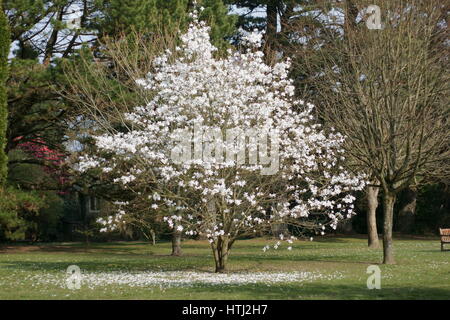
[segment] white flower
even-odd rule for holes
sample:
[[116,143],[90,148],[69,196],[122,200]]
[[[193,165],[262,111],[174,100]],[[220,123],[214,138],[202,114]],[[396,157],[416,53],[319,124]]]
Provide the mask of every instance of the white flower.
[[[229,51],[227,57],[219,58],[214,54],[217,50],[209,39],[210,28],[196,19],[197,13],[193,13],[193,20],[175,53],[167,50],[153,61],[152,73],[136,81],[142,89],[149,92],[149,102],[130,109],[123,117],[131,125],[126,133],[93,132],[97,154],[83,155],[79,160],[79,171],[101,168],[103,175],[134,196],[126,206],[126,211],[101,221],[102,230],[115,228],[130,215],[141,217],[144,205],[168,213],[164,220],[168,226],[188,235],[205,234],[211,243],[226,235],[232,240],[241,235],[267,230],[271,225],[298,222],[298,218],[307,218],[311,212],[321,215],[326,225],[334,226],[347,215],[351,215],[355,199],[349,192],[364,188],[363,175],[354,176],[339,166],[344,137],[336,132],[329,133],[316,122],[314,105],[295,99],[293,81],[288,78],[290,61],[285,60],[270,66],[264,62],[264,54],[258,48],[262,41],[262,33],[244,34],[244,43],[253,47],[249,50]],[[285,240],[287,236],[280,234],[280,240]],[[315,224],[310,230],[321,229]],[[100,158],[108,153],[108,160]],[[300,187],[298,176],[304,183]],[[274,248],[281,246],[279,241]]]

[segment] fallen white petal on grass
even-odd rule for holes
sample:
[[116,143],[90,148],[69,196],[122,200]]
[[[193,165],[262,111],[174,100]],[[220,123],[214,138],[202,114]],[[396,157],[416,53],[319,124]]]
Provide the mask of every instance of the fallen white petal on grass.
[[[173,272],[82,272],[81,279],[81,286],[86,288],[92,288],[113,285],[120,285],[134,287],[151,287],[155,286],[172,287],[187,287],[197,285],[232,285],[263,284],[269,285],[279,283],[293,283],[306,282],[320,280],[330,280],[341,279],[345,276],[338,272],[330,274],[324,274],[313,272],[296,272],[274,273],[268,272],[220,274],[201,272],[176,271]],[[29,278],[36,285],[53,285],[65,288],[67,278],[66,274],[48,274],[35,275]]]

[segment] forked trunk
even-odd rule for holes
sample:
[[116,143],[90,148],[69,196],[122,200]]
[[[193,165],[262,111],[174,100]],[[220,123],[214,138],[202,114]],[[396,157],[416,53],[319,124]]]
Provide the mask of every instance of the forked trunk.
[[227,271],[227,263],[229,251],[230,250],[229,241],[228,237],[224,236],[223,236],[218,239],[217,244],[213,243],[211,245],[215,262],[215,272],[218,273],[222,273]]
[[392,234],[393,224],[393,213],[396,196],[394,193],[388,192],[383,192],[383,209],[384,213],[383,236],[383,252],[384,256],[383,263],[386,264],[395,264],[393,248]]
[[376,212],[378,205],[378,198],[379,188],[369,186],[367,189],[367,224],[368,240],[368,244],[369,248],[379,248],[379,241],[378,236],[376,216]]

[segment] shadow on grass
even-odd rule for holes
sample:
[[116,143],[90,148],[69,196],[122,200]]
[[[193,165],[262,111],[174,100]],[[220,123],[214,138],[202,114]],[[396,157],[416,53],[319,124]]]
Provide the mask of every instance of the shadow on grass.
[[110,246],[78,246],[74,247],[58,246],[44,246],[39,248],[40,252],[53,253],[77,253],[108,254],[131,255],[137,255],[141,256],[143,255],[154,254],[150,247],[148,248],[143,248],[131,247],[127,248],[119,247],[118,248]]
[[115,259],[98,261],[88,260],[83,260],[78,257],[74,257],[74,260],[66,259],[66,261],[9,261],[0,263],[0,268],[4,270],[10,270],[33,271],[46,272],[65,271],[69,265],[76,265],[80,267],[82,271],[94,272],[100,272],[123,271],[129,272],[156,271],[167,271],[200,270],[200,266],[208,267],[208,263],[203,259],[195,259],[195,257],[184,257],[158,256],[154,256],[150,259]]
[[292,262],[309,262],[332,263],[340,263],[361,264],[365,265],[370,264],[378,264],[381,260],[381,254],[376,253],[376,256],[356,256],[351,254],[345,255],[340,254],[336,255],[319,256],[316,254],[306,254],[302,253],[297,255],[257,255],[241,254],[235,255],[231,254],[229,262],[233,264],[233,261],[240,262],[250,261],[255,262],[266,262],[270,261],[275,262],[279,261]]
[[[51,243],[28,245],[6,245],[0,246],[0,254],[5,253],[36,253],[40,252],[51,253],[78,253],[82,254],[86,253],[99,254],[120,254],[143,255],[153,254],[155,249],[158,248],[149,243],[141,242],[130,242],[92,243],[88,244],[78,242],[74,243]],[[160,245],[159,249],[164,248]],[[171,252],[169,248],[167,252]]]
[[[312,282],[308,283],[267,285],[259,284],[240,286],[225,285],[220,287],[221,293],[229,295],[230,299],[235,295],[238,300],[240,296],[253,297],[256,299],[274,299],[272,300],[285,299],[301,300],[316,299],[347,300],[358,299],[382,300],[387,299],[397,300],[416,299],[434,300],[435,299],[450,299],[450,289],[419,287],[388,287],[377,290],[368,290],[365,283],[348,285],[330,282],[326,284]],[[212,287],[203,287],[192,289],[204,294],[210,291],[212,300],[214,298],[214,292],[218,291]]]

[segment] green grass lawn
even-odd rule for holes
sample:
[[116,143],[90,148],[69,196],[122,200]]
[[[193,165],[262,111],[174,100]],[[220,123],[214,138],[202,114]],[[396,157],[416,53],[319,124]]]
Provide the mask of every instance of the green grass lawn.
[[320,275],[316,278],[290,282],[237,284],[233,283],[212,284],[199,283],[183,286],[153,285],[134,287],[127,284],[111,283],[98,286],[90,286],[82,282],[80,290],[72,290],[51,281],[51,279],[66,279],[65,271],[69,265],[78,265],[83,273],[121,273],[126,274],[167,271],[200,272],[213,272],[213,263],[208,243],[204,241],[183,241],[183,257],[170,257],[170,243],[161,243],[154,246],[141,242],[96,243],[87,247],[79,243],[57,243],[41,245],[0,247],[0,299],[450,299],[450,251],[441,252],[438,239],[395,239],[396,265],[381,265],[381,290],[368,290],[366,285],[367,277],[366,270],[369,265],[381,263],[382,251],[368,249],[364,238],[325,237],[312,242],[302,241],[294,243],[293,250],[287,251],[285,245],[276,250],[262,251],[263,246],[274,241],[262,239],[236,241],[229,263],[230,274],[255,274],[260,272],[279,273],[303,272]]

